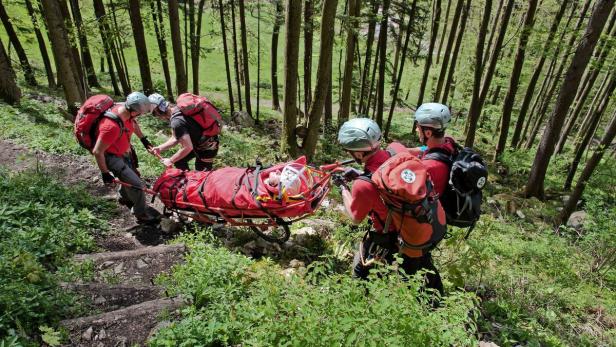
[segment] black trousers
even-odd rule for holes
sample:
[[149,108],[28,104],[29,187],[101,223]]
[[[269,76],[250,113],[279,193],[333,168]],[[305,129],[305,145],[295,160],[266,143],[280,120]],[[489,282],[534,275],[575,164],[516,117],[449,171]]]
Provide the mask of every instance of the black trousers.
[[[354,258],[353,267],[354,276],[363,279],[367,279],[370,270],[374,265],[370,264],[366,265],[366,261],[376,256],[380,256],[381,260],[389,264],[393,263],[395,259],[394,254],[398,253],[397,233],[393,233],[383,234],[370,231],[360,244],[359,249]],[[438,291],[443,297],[444,291],[442,281],[439,273],[436,267],[434,266],[430,252],[427,252],[421,257],[412,258],[404,254],[400,254],[403,261],[400,267],[406,275],[411,276],[422,270],[429,270],[424,275],[424,282],[425,288],[430,288]]]

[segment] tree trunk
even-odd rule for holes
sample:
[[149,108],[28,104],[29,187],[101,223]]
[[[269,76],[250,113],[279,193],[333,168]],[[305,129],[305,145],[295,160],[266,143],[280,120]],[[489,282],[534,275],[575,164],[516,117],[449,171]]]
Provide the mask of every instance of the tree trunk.
[[602,139],[600,143],[596,148],[593,154],[587,163],[579,178],[576,186],[569,198],[560,215],[557,224],[562,224],[566,222],[571,214],[575,209],[579,200],[583,194],[586,184],[590,178],[596,167],[600,162],[606,150],[612,142],[616,134],[616,111],[615,111]]
[[80,11],[79,6],[78,0],[70,0],[71,10],[77,30],[77,31],[81,53],[81,57],[86,74],[87,81],[89,86],[96,87],[101,87],[97,79],[93,61],[90,51],[87,39],[87,35],[84,31],[82,26],[83,22]]
[[500,133],[494,157],[495,162],[497,160],[499,155],[504,151],[508,134],[512,110],[516,95],[522,69],[524,62],[527,43],[534,24],[534,17],[537,6],[537,0],[528,0],[528,7],[524,21],[523,28],[519,40],[518,47],[512,70],[508,91],[504,101],[500,127]]
[[153,19],[154,27],[157,39],[165,81],[167,94],[167,98],[170,100],[173,100],[173,91],[169,67],[165,34],[162,5],[160,0],[156,0],[156,8],[153,0],[150,3]]
[[384,138],[388,138],[390,127],[397,101],[397,98],[404,68],[405,62],[407,57],[408,47],[412,30],[412,25],[415,19],[416,14],[416,10],[417,0],[413,0],[410,11],[409,16],[402,54],[399,71],[394,71],[394,73],[397,73],[397,77],[392,95],[392,100],[385,128],[384,134]]
[[236,83],[237,89],[238,103],[240,111],[243,109],[242,97],[241,93],[240,70],[240,64],[238,51],[236,27],[235,4],[235,0],[231,0],[231,16],[232,28],[233,40],[234,66]]
[[[452,1],[447,1],[446,13],[445,17],[445,21],[443,25],[443,28],[439,42],[436,59],[436,64],[439,64],[441,52],[443,44],[448,27],[448,21],[450,13],[451,5]],[[451,30],[455,30],[453,28],[453,26]]]
[[168,7],[170,26],[171,38],[173,50],[176,78],[176,86],[178,95],[186,92],[188,88],[187,75],[184,65],[182,47],[180,27],[179,9],[178,0],[168,0]]
[[278,91],[278,62],[277,58],[278,48],[278,42],[280,27],[284,20],[283,9],[282,5],[281,0],[274,0],[275,12],[274,25],[272,33],[270,57],[271,57],[270,71],[271,75],[272,101],[272,108],[277,111],[281,111]]
[[598,93],[597,97],[600,102],[596,109],[589,109],[589,114],[592,113],[592,114],[588,130],[586,134],[577,148],[575,155],[568,172],[563,189],[567,190],[571,188],[571,185],[581,159],[588,145],[591,141],[594,134],[594,130],[598,125],[607,107],[616,86],[616,75],[612,74],[611,80],[604,90]]
[[[443,87],[443,95],[441,99],[441,104],[447,104],[449,94],[449,90],[453,83],[453,78],[459,54],[461,47],[463,37],[466,30],[466,25],[467,21],[470,11],[471,0],[467,0],[466,5],[462,13],[461,23],[459,28],[449,69],[448,68],[447,78]],[[452,27],[452,34],[454,29]]]
[[314,24],[313,23],[313,15],[314,9],[312,0],[304,0],[304,76],[303,80],[304,86],[304,108],[305,114],[308,114],[312,100],[312,53]]
[[484,12],[479,31],[475,55],[474,79],[471,104],[469,110],[466,128],[467,129],[466,134],[465,146],[472,147],[474,143],[476,128],[480,113],[479,100],[479,95],[483,65],[483,54],[486,32],[490,19],[492,0],[486,0],[484,6]]
[[491,30],[489,31],[490,35],[486,43],[487,45],[482,60],[485,64],[488,60],[489,55],[492,50],[493,42],[496,33],[503,8],[504,0],[500,0],[497,7],[497,11],[492,24]]
[[[419,94],[417,104],[418,108],[423,102],[426,87],[429,75],[432,59],[433,52],[436,40],[438,36],[438,32],[440,19],[441,7],[441,0],[435,0],[435,11],[433,17],[431,32],[431,35],[428,52],[420,86]],[[480,36],[483,34],[480,32]]]
[[[109,24],[110,19],[106,14],[105,8],[102,0],[93,0],[95,15],[97,19],[101,36],[103,43],[103,47],[106,53],[111,56],[116,67],[122,91],[125,96],[131,92],[130,86],[128,84],[123,66],[117,53],[117,49],[115,47],[115,42],[113,38]],[[112,80],[116,78],[113,69],[110,59],[108,59],[109,70]]]
[[247,29],[245,20],[245,16],[244,1],[239,1],[239,7],[240,27],[242,50],[242,55],[244,82],[246,111],[252,116],[251,102],[250,95],[250,83],[249,70],[248,57],[247,34]]
[[331,67],[332,61],[331,56],[333,50],[335,19],[337,0],[323,0],[322,15],[322,23],[320,39],[320,51],[316,82],[313,102],[312,102],[308,116],[308,132],[302,143],[302,148],[309,161],[312,160],[317,144],[321,119],[328,87],[331,82]]
[[125,93],[126,94],[130,93],[132,90],[131,82],[130,81],[129,72],[124,52],[124,43],[120,34],[120,30],[117,22],[117,18],[116,14],[117,10],[112,0],[110,0],[110,5],[112,9],[113,28],[112,37],[116,42],[114,47],[115,53],[112,54],[117,55],[119,59],[118,61],[122,64],[121,67],[117,67],[119,74],[121,71],[123,76],[121,78],[127,86]]
[[438,79],[437,85],[433,96],[433,100],[440,100],[441,91],[446,77],[446,73],[449,66],[449,62],[453,46],[456,36],[456,30],[460,21],[462,11],[464,4],[464,0],[458,0],[454,12],[452,23],[452,25],[445,50],[443,61]]
[[[578,97],[576,97],[576,104],[569,118],[556,146],[555,152],[559,154],[561,153],[571,130],[575,124],[579,115],[596,79],[604,64],[608,54],[612,50],[606,41],[602,48],[595,50],[596,65],[591,66],[591,70],[587,71],[588,77],[586,81],[586,86],[578,90]],[[614,24],[614,19],[616,19],[616,14],[613,14],[612,17],[609,30]],[[616,28],[608,34],[613,38],[616,34]]]
[[299,154],[295,130],[297,125],[297,98],[294,96],[297,94],[298,76],[299,41],[301,26],[301,8],[302,0],[288,0],[285,15],[285,34],[284,63],[284,106],[283,131],[281,145],[281,149],[282,153],[287,153],[294,158]]
[[224,15],[224,8],[222,0],[218,0],[221,29],[223,45],[223,53],[225,61],[226,76],[229,101],[230,108],[233,115],[234,111],[234,104],[233,89],[231,79],[231,70],[229,62],[229,53],[227,45],[226,30]]
[[[380,46],[377,44],[375,55],[375,59],[372,72],[371,75],[370,81],[370,86],[368,90],[368,98],[366,106],[365,115],[366,117],[370,117],[370,107],[371,105],[374,87],[376,80],[376,73],[378,65],[379,58]],[[374,110],[376,110],[376,107],[373,107],[372,117],[374,120]],[[376,100],[376,95],[375,94],[375,98]]]
[[[332,122],[333,116],[333,111],[332,107],[333,103],[333,88],[331,78],[329,86],[328,84],[327,92],[325,96],[324,110],[323,118],[324,134],[330,134],[336,131],[333,128]],[[331,61],[333,57],[330,57],[330,69],[328,73],[331,77],[332,73]]]
[[40,29],[36,13],[32,4],[31,0],[25,0],[26,8],[27,6],[28,13],[33,23],[33,27],[41,55],[44,65],[48,82],[48,86],[51,90],[56,88],[55,78],[47,50],[45,42]]
[[347,120],[349,119],[351,99],[352,80],[353,74],[355,47],[357,39],[356,34],[357,29],[360,5],[358,0],[348,0],[349,5],[348,7],[349,14],[347,18],[348,22],[346,26],[347,28],[347,37],[346,54],[344,74],[338,121],[339,126]]
[[19,103],[21,95],[21,91],[16,82],[15,78],[15,74],[12,67],[9,59],[4,48],[4,44],[0,41],[0,99],[9,104],[13,105]]
[[82,87],[79,77],[75,72],[79,69],[73,66],[74,62],[68,36],[58,0],[42,0],[43,12],[50,35],[52,48],[54,54],[54,58],[58,63],[58,76],[61,81],[67,103],[70,116],[74,118],[78,109],[78,105],[85,100],[85,92]]
[[360,90],[359,113],[367,113],[367,108],[364,108],[365,103],[366,104],[368,80],[370,70],[372,47],[373,46],[376,23],[376,15],[379,6],[377,0],[371,0],[371,6],[370,18],[366,40],[365,63],[362,73]]
[[133,36],[139,65],[143,91],[146,95],[150,94],[154,91],[152,81],[145,37],[142,16],[141,18],[140,1],[138,0],[129,0],[128,3],[129,15],[133,32]]
[[595,7],[582,40],[577,49],[562,84],[556,104],[548,125],[543,135],[540,146],[535,158],[525,190],[525,196],[543,197],[543,190],[544,180],[548,165],[554,150],[554,146],[557,138],[560,134],[563,123],[569,107],[574,97],[583,72],[590,59],[592,53],[610,12],[614,4],[614,0],[597,0]]
[[379,38],[378,43],[379,47],[379,74],[377,86],[376,115],[375,120],[379,127],[383,126],[384,96],[384,89],[386,74],[387,42],[389,10],[390,0],[383,0],[382,19],[379,28]]
[[548,36],[544,44],[539,60],[533,69],[533,73],[526,89],[526,93],[519,112],[511,142],[511,148],[517,148],[521,133],[522,128],[525,122],[528,108],[534,95],[536,84],[542,71],[551,46],[562,18],[567,7],[569,0],[563,0],[559,9],[559,10],[553,20],[550,28]]
[[0,19],[2,22],[6,31],[10,44],[14,47],[19,59],[21,67],[23,70],[25,78],[27,84],[31,86],[37,86],[37,82],[35,78],[34,71],[32,67],[29,62],[24,49],[11,23],[7,13],[4,6],[0,0]]

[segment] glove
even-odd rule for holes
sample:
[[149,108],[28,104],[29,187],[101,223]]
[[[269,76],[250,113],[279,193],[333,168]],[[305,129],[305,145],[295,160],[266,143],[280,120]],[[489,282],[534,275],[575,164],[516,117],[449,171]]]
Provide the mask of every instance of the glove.
[[333,184],[341,189],[347,189],[348,191],[348,185],[347,187],[346,180],[340,175],[334,175],[333,174],[332,179]]
[[111,172],[102,172],[102,178],[104,183],[107,184],[111,184],[114,182],[115,178]]
[[363,173],[362,172],[356,169],[349,167],[350,168],[345,168],[342,175],[346,181],[351,181],[355,179],[361,175]]
[[140,138],[140,140],[145,148],[146,150],[150,150],[151,147],[153,147],[151,143],[149,141],[145,135],[144,137]]

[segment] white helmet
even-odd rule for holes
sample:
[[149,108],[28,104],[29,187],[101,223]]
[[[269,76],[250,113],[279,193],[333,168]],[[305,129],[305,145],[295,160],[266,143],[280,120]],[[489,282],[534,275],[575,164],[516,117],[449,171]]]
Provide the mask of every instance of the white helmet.
[[446,129],[451,119],[450,111],[448,107],[442,104],[438,103],[424,103],[418,107],[415,113],[415,121],[422,127],[427,127],[442,130]]
[[377,123],[368,118],[354,118],[344,123],[341,127],[338,134],[338,141],[343,148],[350,151],[367,152],[379,147],[381,139],[381,131]]
[[157,109],[161,112],[165,113],[169,105],[168,101],[160,94],[156,93],[155,93],[148,96],[149,101],[152,105],[152,110],[153,112],[156,108]]

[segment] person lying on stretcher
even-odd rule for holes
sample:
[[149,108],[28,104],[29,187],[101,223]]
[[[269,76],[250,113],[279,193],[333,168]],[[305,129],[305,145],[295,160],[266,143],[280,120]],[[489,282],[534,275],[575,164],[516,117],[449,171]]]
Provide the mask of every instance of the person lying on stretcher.
[[311,189],[313,185],[313,177],[308,171],[306,166],[296,162],[285,165],[283,169],[273,171],[268,174],[265,171],[262,175],[269,175],[263,181],[264,184],[269,194],[265,195],[261,194],[259,198],[263,200],[272,199],[281,201],[285,201],[301,195],[302,193]]

